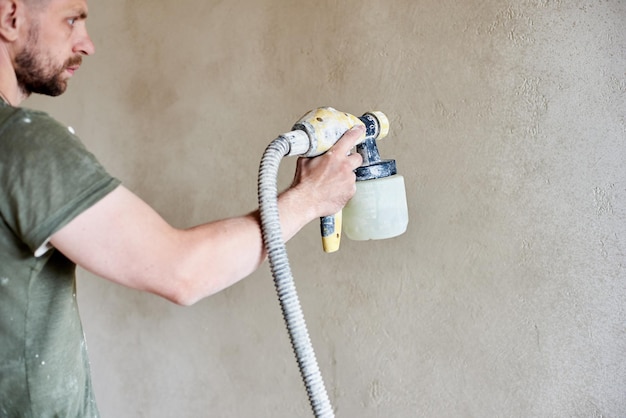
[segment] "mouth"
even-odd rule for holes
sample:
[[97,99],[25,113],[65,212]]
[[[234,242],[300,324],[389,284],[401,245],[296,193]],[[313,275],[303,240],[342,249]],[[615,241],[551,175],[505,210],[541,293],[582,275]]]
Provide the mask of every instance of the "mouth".
[[82,63],[82,57],[80,56],[75,56],[67,61],[65,67],[65,71],[67,71],[71,77],[79,69]]
[[74,75],[74,73],[78,70],[80,66],[78,65],[74,65],[72,66],[66,67],[66,71],[70,74],[70,76]]

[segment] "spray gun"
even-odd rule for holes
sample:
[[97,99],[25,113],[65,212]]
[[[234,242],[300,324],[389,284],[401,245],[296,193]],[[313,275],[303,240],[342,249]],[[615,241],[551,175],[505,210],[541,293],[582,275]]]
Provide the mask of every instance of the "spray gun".
[[[280,224],[277,199],[277,179],[280,162],[284,156],[292,155],[312,157],[325,153],[349,129],[357,124],[364,124],[366,128],[365,138],[355,149],[363,156],[363,165],[356,170],[357,180],[357,192],[344,208],[345,216],[343,222],[348,238],[358,240],[390,238],[401,234],[406,230],[408,219],[403,177],[397,174],[395,160],[381,160],[375,140],[384,138],[390,129],[387,117],[382,112],[371,112],[358,117],[327,107],[307,112],[293,127],[291,131],[281,135],[269,144],[264,153],[259,169],[258,190],[259,206],[263,239],[283,315],[296,358],[315,417],[332,418],[334,413],[327,394],[309,336],[291,272]],[[338,249],[341,235],[342,213],[321,219],[322,239],[325,251],[332,252]]]
[[348,237],[354,240],[379,239],[389,238],[402,234],[406,229],[408,220],[403,176],[397,175],[396,160],[382,160],[375,141],[385,138],[389,131],[389,121],[384,113],[376,111],[366,113],[359,117],[327,107],[322,107],[308,112],[294,125],[291,131],[282,135],[291,145],[288,155],[311,157],[317,156],[325,152],[349,129],[359,123],[367,127],[363,141],[356,146],[356,150],[363,158],[363,164],[356,170],[357,182],[357,192],[345,208],[345,218],[341,211],[333,216],[322,217],[320,226],[324,251],[328,253],[339,250],[343,223]]

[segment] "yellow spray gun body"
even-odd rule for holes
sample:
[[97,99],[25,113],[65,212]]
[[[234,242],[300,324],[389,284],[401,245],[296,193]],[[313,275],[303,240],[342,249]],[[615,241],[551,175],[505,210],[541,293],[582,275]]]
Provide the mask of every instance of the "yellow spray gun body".
[[[386,116],[381,112],[369,112],[360,117],[355,116],[348,113],[339,111],[331,107],[322,107],[308,112],[295,123],[291,132],[281,135],[289,139],[292,149],[288,155],[297,155],[307,157],[314,157],[322,154],[331,148],[344,133],[356,125],[364,125],[366,129],[363,141],[381,139],[388,135],[389,129],[389,122]],[[328,253],[337,251],[340,245],[342,224],[342,211],[332,216],[321,218],[321,229],[323,249]]]

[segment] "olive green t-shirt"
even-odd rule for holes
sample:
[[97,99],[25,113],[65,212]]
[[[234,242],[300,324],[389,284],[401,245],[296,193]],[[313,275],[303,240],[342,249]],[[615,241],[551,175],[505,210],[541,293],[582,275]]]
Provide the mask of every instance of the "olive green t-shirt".
[[116,188],[120,182],[109,175],[69,129],[42,112],[11,107],[0,100],[0,417],[99,417],[94,398],[84,336],[78,312],[75,290],[75,265],[55,249],[46,247],[47,239],[74,218]]

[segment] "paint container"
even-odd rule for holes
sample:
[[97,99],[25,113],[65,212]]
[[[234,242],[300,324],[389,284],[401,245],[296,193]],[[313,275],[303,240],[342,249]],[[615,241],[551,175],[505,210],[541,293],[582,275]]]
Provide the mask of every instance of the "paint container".
[[395,237],[405,232],[408,225],[408,213],[405,190],[404,178],[399,174],[394,176],[360,182],[357,183],[357,191],[355,195],[347,204],[343,212],[343,227],[347,237],[353,240],[375,240]]
[[370,139],[357,146],[357,151],[363,158],[362,166],[355,170],[357,182],[356,186],[357,190],[354,196],[343,209],[343,229],[349,239],[356,240],[374,240],[390,238],[400,235],[406,231],[408,224],[408,211],[405,188],[404,177],[398,174],[395,160],[381,160],[375,140]]

